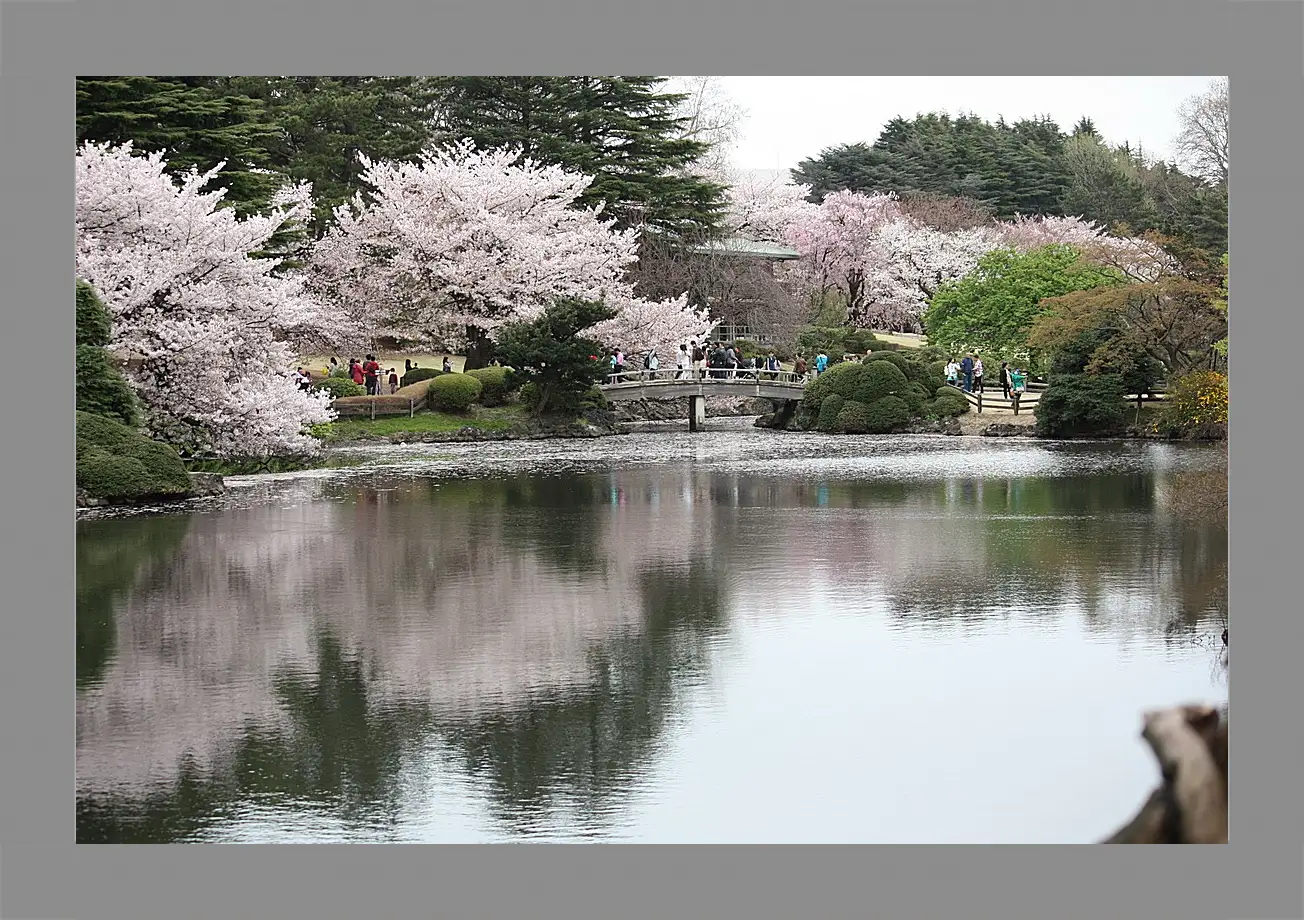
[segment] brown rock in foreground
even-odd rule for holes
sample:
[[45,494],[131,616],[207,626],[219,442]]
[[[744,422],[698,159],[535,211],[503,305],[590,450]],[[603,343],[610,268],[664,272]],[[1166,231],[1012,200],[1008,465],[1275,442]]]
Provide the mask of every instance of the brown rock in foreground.
[[1162,782],[1131,821],[1102,843],[1113,844],[1224,844],[1228,842],[1227,768],[1228,758],[1228,720],[1218,709],[1204,704],[1150,712],[1145,715],[1142,735],[1153,751],[1161,769]]

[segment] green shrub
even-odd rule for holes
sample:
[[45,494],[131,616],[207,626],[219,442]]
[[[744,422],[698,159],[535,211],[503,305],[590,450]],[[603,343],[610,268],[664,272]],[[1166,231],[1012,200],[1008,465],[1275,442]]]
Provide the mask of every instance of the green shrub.
[[911,381],[908,385],[907,390],[901,396],[909,405],[912,415],[920,415],[924,410],[933,397],[923,384]]
[[934,367],[930,363],[918,360],[913,356],[898,352],[875,352],[862,359],[862,363],[867,365],[877,361],[883,361],[893,364],[904,374],[908,381],[920,384],[930,391],[945,383],[945,361]]
[[503,405],[515,387],[510,369],[502,366],[490,366],[469,371],[465,374],[478,380],[482,387],[479,399],[482,405],[489,407]]
[[595,409],[604,410],[608,408],[609,404],[607,399],[600,386],[594,385],[581,397],[580,404],[580,409]]
[[96,346],[78,345],[76,349],[76,408],[82,411],[113,418],[128,424],[134,424],[136,417],[136,398],[106,349]]
[[107,347],[111,340],[111,317],[108,311],[94,290],[88,283],[78,280],[76,284],[76,346]]
[[346,366],[338,364],[331,368],[329,376],[332,379],[350,379],[348,369]]
[[130,427],[106,417],[78,411],[76,415],[76,479],[78,487],[94,497],[115,500],[188,496],[192,490],[191,480],[181,459],[173,448],[160,442],[151,441]]
[[76,408],[81,411],[116,419],[128,425],[136,423],[136,397],[106,347],[111,340],[111,316],[91,286],[82,281],[76,281],[76,337],[75,386]]
[[312,389],[325,391],[331,394],[333,399],[366,395],[366,388],[345,377],[330,376],[314,383]]
[[928,414],[936,418],[944,418],[957,417],[970,412],[970,403],[963,395],[952,387],[943,386],[936,389],[934,400],[928,408]]
[[869,432],[869,407],[865,404],[854,400],[845,402],[838,414],[833,425],[833,430],[838,433],[853,434],[863,434]]
[[830,367],[807,386],[803,394],[803,398],[810,397],[812,407],[821,406],[824,398],[831,394],[837,394],[845,400],[852,398],[863,376],[863,368],[857,363],[841,363]]
[[414,383],[439,377],[447,373],[440,369],[425,367],[414,367],[403,375],[400,380],[400,387],[407,386]]
[[907,377],[898,366],[891,362],[880,360],[874,360],[860,366],[860,378],[853,397],[858,401],[868,405],[888,395],[904,396],[909,386]]
[[883,351],[896,352],[908,347],[901,344],[885,340],[871,336],[866,348],[859,350],[876,352]]
[[1116,374],[1063,374],[1053,376],[1034,409],[1038,434],[1044,437],[1063,438],[1079,436],[1098,436],[1116,433],[1125,426],[1126,410],[1124,403],[1125,390],[1122,377]]
[[825,397],[820,406],[816,423],[816,427],[821,431],[829,432],[834,430],[837,418],[846,401],[840,394],[831,394]]
[[875,434],[891,432],[908,424],[913,416],[906,401],[896,396],[889,395],[879,399],[869,405],[866,412],[866,431]]
[[465,412],[480,395],[482,390],[482,384],[478,379],[467,374],[452,373],[439,375],[431,380],[429,392],[431,406],[440,411],[458,413]]

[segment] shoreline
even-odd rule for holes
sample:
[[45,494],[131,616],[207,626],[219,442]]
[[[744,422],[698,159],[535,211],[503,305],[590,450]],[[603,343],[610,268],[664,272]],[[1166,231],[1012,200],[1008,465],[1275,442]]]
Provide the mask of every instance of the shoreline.
[[[434,432],[411,432],[342,439],[325,444],[321,455],[292,469],[265,473],[273,476],[280,472],[301,472],[339,467],[338,452],[353,453],[369,445],[390,446],[420,444],[563,440],[587,440],[631,435],[635,424],[664,424],[681,421],[678,417],[648,418],[626,417],[618,421],[612,413],[592,412],[584,419],[566,423],[535,422],[498,429],[485,429],[468,426],[454,431]],[[921,422],[904,431],[880,435],[853,435],[864,438],[897,437],[905,435],[971,438],[1017,438],[1030,441],[1064,443],[1156,441],[1183,444],[1227,444],[1227,438],[1181,439],[1134,429],[1110,436],[1083,438],[1041,438],[1036,435],[1031,413],[1023,420],[983,418],[971,413],[957,419]],[[194,494],[168,501],[180,504],[225,493],[224,474],[192,472],[191,476],[197,487]],[[156,505],[161,499],[115,501],[90,497],[77,490],[75,508],[77,512],[107,509],[123,509]],[[736,412],[719,414],[716,418],[753,419],[753,427],[778,433],[821,434],[788,428],[776,429],[760,424],[767,416]],[[225,476],[257,476],[261,473],[230,473]],[[846,435],[825,434],[829,438],[850,437]],[[272,458],[288,462],[292,458]]]

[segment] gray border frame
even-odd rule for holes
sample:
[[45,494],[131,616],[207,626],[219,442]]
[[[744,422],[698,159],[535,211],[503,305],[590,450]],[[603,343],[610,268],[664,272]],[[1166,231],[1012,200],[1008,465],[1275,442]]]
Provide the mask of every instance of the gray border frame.
[[1296,563],[1292,545],[1264,531],[1287,528],[1287,433],[1273,421],[1292,417],[1282,399],[1297,337],[1281,326],[1299,321],[1293,271],[1300,260],[1302,25],[1301,4],[1183,0],[1012,3],[993,0],[900,0],[891,6],[642,4],[636,8],[529,2],[448,7],[411,0],[325,3],[0,0],[0,181],[2,335],[11,358],[59,356],[34,372],[48,393],[72,405],[70,354],[72,79],[78,73],[216,73],[827,72],[833,67],[880,73],[1227,73],[1231,78],[1238,160],[1232,216],[1237,249],[1234,377],[1253,397],[1238,405],[1232,482],[1232,595],[1247,624],[1238,632],[1237,721],[1231,848],[957,850],[720,848],[688,854],[599,849],[226,848],[75,847],[73,840],[71,508],[72,425],[60,412],[10,411],[18,437],[40,435],[35,452],[4,451],[18,477],[5,479],[5,610],[0,622],[0,704],[5,732],[0,762],[0,917],[29,918],[504,916],[853,916],[1145,917],[1301,918],[1301,797],[1285,781],[1300,775],[1300,733],[1287,701],[1302,698],[1296,652],[1304,618],[1287,603],[1282,574]]

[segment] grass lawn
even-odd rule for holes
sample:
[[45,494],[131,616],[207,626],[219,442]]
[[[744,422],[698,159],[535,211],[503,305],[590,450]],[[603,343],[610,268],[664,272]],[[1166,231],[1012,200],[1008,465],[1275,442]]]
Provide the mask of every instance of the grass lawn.
[[526,418],[526,410],[518,404],[491,408],[475,406],[467,414],[457,415],[433,411],[422,411],[412,417],[402,416],[383,417],[374,420],[351,418],[343,419],[315,428],[314,432],[327,444],[372,438],[385,438],[398,434],[446,433],[469,427],[490,431],[506,429]]

